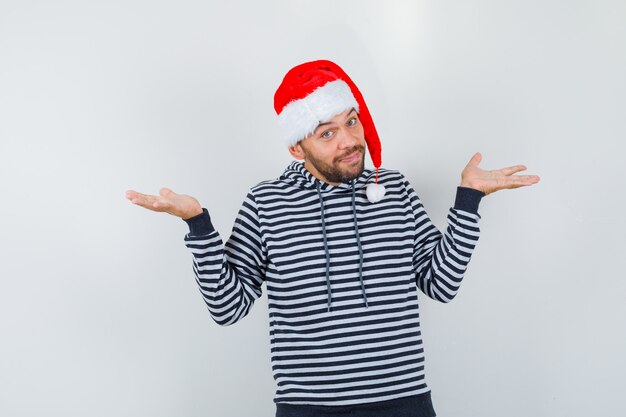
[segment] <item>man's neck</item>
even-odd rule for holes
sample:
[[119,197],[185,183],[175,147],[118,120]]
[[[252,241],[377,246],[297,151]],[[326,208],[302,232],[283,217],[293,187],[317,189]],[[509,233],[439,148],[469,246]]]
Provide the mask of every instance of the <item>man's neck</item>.
[[316,178],[319,180],[331,185],[335,186],[335,187],[340,185],[340,183],[332,182],[327,179],[313,167],[307,163],[306,159],[304,163],[304,168],[308,171]]

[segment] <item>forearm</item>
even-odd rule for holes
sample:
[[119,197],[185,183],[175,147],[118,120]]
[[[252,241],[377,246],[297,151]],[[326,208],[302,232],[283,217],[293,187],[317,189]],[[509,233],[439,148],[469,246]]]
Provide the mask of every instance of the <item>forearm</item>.
[[480,233],[478,225],[480,218],[477,210],[481,199],[484,193],[475,189],[464,187],[458,187],[454,206],[449,211],[447,218],[447,227],[443,235],[428,220],[424,211],[423,218],[425,226],[422,232],[428,237],[423,240],[422,248],[415,260],[417,284],[421,290],[431,298],[443,302],[450,302],[457,294],[472,254],[478,241]]
[[[237,244],[243,234],[240,229],[245,228],[245,224],[235,228],[229,242],[225,245],[212,224],[208,211],[204,208],[202,213],[184,221],[189,225],[189,232],[185,237],[185,244],[192,254],[193,258],[193,269],[199,289],[212,318],[217,323],[221,325],[229,325],[238,321],[247,315],[255,300],[260,297],[262,280],[258,271],[258,267],[244,248]],[[246,247],[252,247],[255,243]]]

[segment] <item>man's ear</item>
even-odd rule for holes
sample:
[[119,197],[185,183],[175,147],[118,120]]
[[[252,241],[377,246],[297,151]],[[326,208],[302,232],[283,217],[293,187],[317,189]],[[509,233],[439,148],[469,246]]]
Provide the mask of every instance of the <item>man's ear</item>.
[[300,142],[299,142],[295,145],[287,147],[289,151],[292,156],[296,159],[301,160],[305,159],[305,154]]

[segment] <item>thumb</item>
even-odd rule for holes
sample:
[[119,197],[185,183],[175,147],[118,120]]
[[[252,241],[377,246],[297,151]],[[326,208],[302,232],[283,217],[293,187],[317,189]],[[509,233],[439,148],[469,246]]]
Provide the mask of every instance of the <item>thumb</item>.
[[478,166],[482,159],[482,156],[480,152],[476,152],[472,157],[470,160],[470,165]]
[[164,197],[172,197],[176,195],[171,189],[164,187],[160,189],[159,194]]

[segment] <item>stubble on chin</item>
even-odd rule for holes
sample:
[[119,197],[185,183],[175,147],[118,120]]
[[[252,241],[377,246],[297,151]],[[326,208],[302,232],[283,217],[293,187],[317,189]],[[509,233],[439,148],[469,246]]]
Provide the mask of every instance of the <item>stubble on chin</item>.
[[[365,150],[364,147],[357,147],[335,161],[330,165],[316,159],[305,151],[305,158],[310,164],[314,166],[317,171],[329,182],[336,183],[348,183],[352,180],[360,176],[364,169]],[[361,157],[357,167],[350,169],[342,169],[342,164],[341,159],[342,159],[358,150],[361,152]]]
[[335,182],[339,182],[348,183],[354,179],[360,176],[364,169],[364,163],[365,153],[361,149],[361,157],[358,162],[358,165],[352,169],[342,170],[341,165],[341,160],[337,161],[334,168],[333,173],[335,177],[332,181]]

